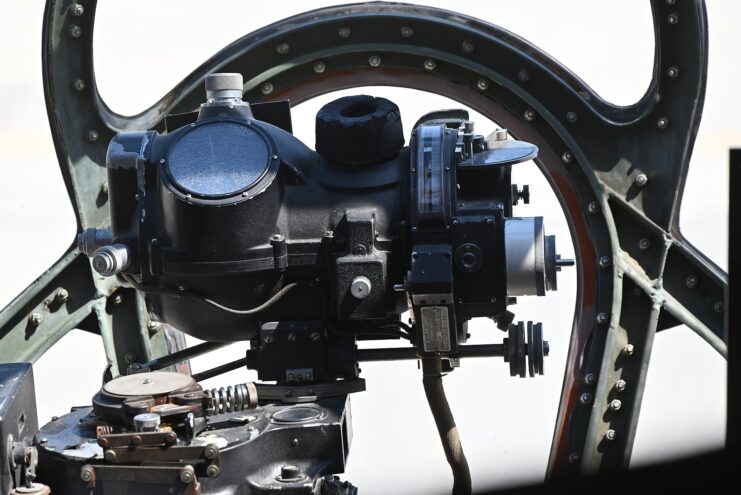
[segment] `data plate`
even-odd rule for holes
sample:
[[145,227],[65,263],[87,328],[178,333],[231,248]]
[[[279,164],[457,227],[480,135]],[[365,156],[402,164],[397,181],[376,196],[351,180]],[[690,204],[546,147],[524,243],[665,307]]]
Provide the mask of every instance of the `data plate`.
[[426,352],[447,352],[451,351],[449,324],[448,313],[448,308],[444,306],[432,306],[420,308],[423,334],[423,350]]

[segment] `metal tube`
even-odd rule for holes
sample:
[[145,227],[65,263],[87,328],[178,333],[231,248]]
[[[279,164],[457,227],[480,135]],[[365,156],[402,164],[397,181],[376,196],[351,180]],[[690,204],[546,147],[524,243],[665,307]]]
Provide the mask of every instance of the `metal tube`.
[[[411,360],[418,359],[416,347],[403,347],[401,348],[361,349],[356,350],[356,359],[360,362],[388,361],[401,360]],[[458,350],[458,357],[463,358],[498,357],[503,356],[503,344],[486,344],[484,345],[470,345],[460,346]]]
[[154,371],[160,369],[182,362],[225,346],[233,342],[205,342],[200,344],[190,347],[174,353],[156,358],[140,365],[140,367]]

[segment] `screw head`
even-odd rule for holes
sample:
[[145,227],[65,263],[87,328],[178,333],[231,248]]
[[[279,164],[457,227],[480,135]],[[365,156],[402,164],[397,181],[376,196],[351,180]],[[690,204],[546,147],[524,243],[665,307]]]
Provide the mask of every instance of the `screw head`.
[[610,402],[609,406],[610,410],[615,411],[616,411],[620,410],[622,406],[622,403],[620,399],[615,399]]
[[667,22],[671,25],[675,25],[679,23],[679,15],[677,12],[673,12],[669,14],[667,18]]
[[90,482],[93,478],[94,472],[92,467],[90,466],[83,466],[81,469],[80,473],[80,477],[83,482]]
[[651,244],[650,240],[646,238],[643,238],[639,240],[639,249],[644,251],[650,248]]
[[625,380],[619,379],[621,380],[616,381],[614,387],[617,392],[622,392],[625,390],[627,385]]
[[83,15],[84,13],[84,8],[81,4],[77,3],[73,3],[70,7],[71,14],[74,16],[79,17]]
[[104,456],[104,457],[106,461],[111,462],[115,461],[117,457],[117,455],[115,451],[110,449],[105,451]]
[[115,306],[120,306],[123,302],[123,298],[121,294],[118,293],[113,296],[112,301]]
[[348,27],[341,27],[338,29],[338,33],[339,37],[344,39],[348,38],[351,34],[351,29]]
[[573,153],[572,152],[567,150],[562,155],[562,162],[568,164],[568,163],[572,163],[574,159]]
[[589,203],[587,208],[589,213],[591,214],[595,214],[599,212],[600,208],[599,204],[595,201]]
[[634,354],[635,350],[634,345],[632,344],[626,344],[621,351],[621,354],[626,357],[630,357]]
[[29,324],[34,327],[38,327],[44,319],[40,313],[33,313],[29,315],[28,320]]
[[671,78],[677,78],[679,75],[679,68],[676,66],[672,66],[667,69],[667,75]]
[[714,305],[713,307],[715,312],[722,315],[724,308],[723,302],[719,301],[717,301]]
[[263,95],[267,95],[272,93],[274,89],[274,88],[273,84],[269,82],[265,82],[260,86],[260,90]]
[[537,113],[532,109],[527,109],[524,113],[524,117],[527,122],[531,122],[535,121],[537,117]]
[[214,459],[218,456],[219,452],[219,447],[214,444],[210,444],[205,447],[204,452],[204,456],[208,459]]
[[189,484],[193,482],[195,478],[195,475],[192,466],[187,466],[181,470],[179,476],[181,483]]
[[411,27],[405,26],[406,27],[402,27],[400,32],[402,37],[407,38],[413,37],[414,31]]
[[600,312],[596,317],[596,322],[601,325],[602,325],[606,324],[609,320],[609,315],[605,312]]
[[462,44],[462,51],[467,54],[473,52],[475,48],[475,44],[473,41],[469,40],[464,40]]
[[73,24],[71,25],[70,25],[67,31],[69,37],[74,38],[80,38],[82,34],[82,29],[77,25]]
[[488,90],[489,86],[489,81],[483,78],[478,80],[477,84],[477,88],[482,91]]
[[424,61],[424,66],[425,70],[431,71],[435,69],[437,65],[437,62],[433,59],[429,58]]
[[177,439],[177,436],[175,432],[170,432],[166,435],[164,440],[166,444],[172,444],[176,443]]
[[86,140],[91,143],[97,141],[99,138],[99,134],[96,130],[92,129],[91,129],[86,132],[85,137]]
[[71,81],[71,86],[75,91],[80,92],[84,91],[86,87],[86,84],[84,80],[80,78],[76,78]]
[[318,61],[314,63],[313,68],[314,72],[320,74],[318,73],[323,73],[326,69],[326,63],[322,61]]
[[635,185],[640,188],[644,187],[648,182],[648,179],[646,175],[642,173],[641,173],[637,175],[636,176],[634,180]]
[[288,53],[290,49],[290,48],[289,44],[284,42],[285,43],[281,43],[276,46],[276,52],[282,55]]
[[369,57],[368,61],[370,66],[375,67],[379,67],[381,64],[381,56],[375,54],[370,56]]
[[528,82],[531,78],[530,73],[525,69],[521,69],[518,73],[518,80],[524,83]]
[[590,393],[586,392],[580,395],[580,402],[582,405],[586,405],[590,404],[592,400],[592,396]]
[[606,268],[610,266],[611,262],[609,257],[607,256],[601,256],[599,260],[599,266],[602,268]]
[[580,454],[576,452],[571,452],[568,457],[569,464],[570,463],[574,464],[580,461]]
[[584,383],[587,385],[593,385],[597,382],[597,377],[595,373],[587,373],[584,378]]
[[211,478],[214,478],[220,475],[220,468],[216,465],[209,465],[206,471],[207,476]]
[[657,120],[657,127],[662,130],[667,128],[669,124],[669,122],[667,118],[666,117],[662,117]]
[[608,441],[613,441],[615,438],[615,431],[612,429],[610,429],[606,431],[604,439]]
[[578,117],[576,113],[572,111],[571,111],[567,113],[566,118],[567,122],[573,124],[577,122],[578,121]]
[[69,297],[69,293],[68,292],[65,288],[61,288],[57,290],[55,294],[54,299],[57,303],[63,303],[67,301]]

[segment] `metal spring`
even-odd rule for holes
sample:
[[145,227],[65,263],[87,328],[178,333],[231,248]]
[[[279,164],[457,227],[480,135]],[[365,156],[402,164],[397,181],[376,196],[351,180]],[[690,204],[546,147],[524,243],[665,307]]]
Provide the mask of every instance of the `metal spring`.
[[236,412],[256,407],[257,403],[257,394],[255,385],[252,383],[237,384],[239,385],[211,389],[206,391],[212,401],[213,410],[209,411],[211,415],[218,414]]

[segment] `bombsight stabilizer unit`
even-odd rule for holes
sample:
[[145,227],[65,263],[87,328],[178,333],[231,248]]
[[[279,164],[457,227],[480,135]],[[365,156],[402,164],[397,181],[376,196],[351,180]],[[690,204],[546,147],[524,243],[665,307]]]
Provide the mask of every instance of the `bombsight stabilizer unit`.
[[[288,102],[250,105],[242,101],[242,79],[240,74],[212,74],[206,77],[207,102],[197,112],[167,117],[167,132],[128,132],[117,135],[109,145],[107,160],[111,231],[90,229],[79,236],[80,249],[91,256],[94,269],[144,292],[152,317],[205,341],[252,341],[246,362],[264,380],[310,382],[357,378],[357,359],[385,357],[356,350],[356,339],[409,338],[416,352],[386,353],[386,358],[443,357],[447,369],[459,364],[470,318],[490,317],[510,336],[490,354],[505,356],[513,375],[525,376],[525,355],[530,359],[530,374],[541,372],[546,348],[540,324],[512,324],[513,314],[506,309],[520,296],[541,295],[557,288],[557,270],[574,262],[557,256],[554,236],[545,235],[542,217],[513,218],[513,205],[529,199],[529,188],[511,185],[510,166],[536,157],[536,146],[509,138],[503,128],[486,137],[476,134],[465,110],[446,110],[426,114],[414,126],[409,147],[405,147],[399,108],[387,99],[364,96],[343,97],[324,106],[316,116],[316,152],[292,135]],[[409,325],[399,320],[408,309],[412,315]]]

